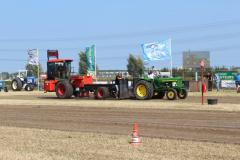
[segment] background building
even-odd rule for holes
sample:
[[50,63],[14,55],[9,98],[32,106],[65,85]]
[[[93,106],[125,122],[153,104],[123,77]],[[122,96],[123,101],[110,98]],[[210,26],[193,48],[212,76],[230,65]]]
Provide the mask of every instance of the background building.
[[194,69],[192,70],[199,68],[199,64],[202,59],[205,61],[205,66],[206,68],[210,68],[211,64],[210,63],[210,52],[208,51],[185,51],[187,52],[183,52],[183,68],[186,69]]

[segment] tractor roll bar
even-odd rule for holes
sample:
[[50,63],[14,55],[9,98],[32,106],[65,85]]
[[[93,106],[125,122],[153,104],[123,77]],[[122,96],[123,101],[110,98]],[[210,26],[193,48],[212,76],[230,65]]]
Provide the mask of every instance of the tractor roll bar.
[[53,57],[57,59],[59,58],[58,50],[47,50],[48,61],[51,57]]

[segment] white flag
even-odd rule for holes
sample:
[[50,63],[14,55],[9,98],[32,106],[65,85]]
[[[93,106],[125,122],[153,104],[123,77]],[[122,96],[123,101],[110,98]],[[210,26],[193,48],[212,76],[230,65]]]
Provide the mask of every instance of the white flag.
[[38,50],[36,49],[31,49],[33,50],[28,50],[28,64],[34,65],[38,65],[39,63]]
[[144,60],[146,61],[163,60],[171,59],[171,39],[169,39],[164,41],[158,42],[148,43],[142,44],[143,56]]

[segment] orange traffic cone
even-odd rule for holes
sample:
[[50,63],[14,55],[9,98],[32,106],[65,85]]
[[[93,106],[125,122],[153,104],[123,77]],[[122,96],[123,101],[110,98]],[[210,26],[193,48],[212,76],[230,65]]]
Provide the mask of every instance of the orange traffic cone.
[[136,123],[135,122],[133,128],[132,137],[130,143],[131,144],[135,146],[137,146],[141,144],[142,143],[140,138],[139,135],[138,124]]

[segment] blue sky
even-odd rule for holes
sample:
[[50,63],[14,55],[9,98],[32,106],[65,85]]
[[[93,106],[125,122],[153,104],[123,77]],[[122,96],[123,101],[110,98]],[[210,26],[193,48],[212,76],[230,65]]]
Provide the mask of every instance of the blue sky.
[[[145,42],[160,41],[168,38],[172,39],[173,66],[179,67],[182,66],[182,52],[188,50],[209,50],[211,54],[211,62],[212,66],[222,65],[229,66],[235,65],[239,67],[240,31],[240,1],[236,0],[201,0],[197,1],[187,0],[170,0],[166,1],[158,0],[123,0],[119,1],[107,0],[98,1],[94,0],[83,1],[81,0],[43,0],[39,1],[29,0],[11,0],[7,1],[1,1],[0,10],[0,71],[8,71],[12,72],[25,67],[27,56],[27,49],[39,48],[40,52],[41,63],[46,69],[46,49],[58,49],[61,57],[70,58],[74,59],[73,65],[77,71],[78,53],[94,43],[97,47],[97,63],[101,69],[126,69],[127,59],[130,52],[136,55],[141,55],[141,49],[140,44]],[[160,61],[149,64],[157,68],[169,66],[169,62]]]

